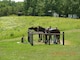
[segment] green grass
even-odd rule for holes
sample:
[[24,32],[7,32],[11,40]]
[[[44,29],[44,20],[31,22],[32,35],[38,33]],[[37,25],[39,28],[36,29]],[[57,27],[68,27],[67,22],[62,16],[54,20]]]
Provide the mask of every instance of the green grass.
[[32,46],[28,44],[20,44],[22,43],[18,44],[15,42],[2,42],[4,43],[0,43],[0,60],[6,60],[4,59],[9,60],[27,60],[25,59],[32,60],[79,60],[80,58],[80,52],[79,49],[80,51],[80,46],[69,46],[55,45],[38,45]]
[[66,33],[65,36],[66,34],[65,39],[67,40],[71,42],[72,42],[72,44],[76,45],[80,45],[80,32],[74,32],[70,33]]
[[[9,38],[19,37],[23,35],[23,34],[26,35],[27,33],[27,29],[32,26],[40,26],[38,25],[45,27],[46,28],[50,26],[54,27],[53,28],[57,27],[62,31],[76,29],[80,29],[80,20],[78,19],[74,19],[62,18],[48,17],[39,17],[25,16],[20,16],[22,17],[16,16],[10,16],[6,17],[0,17],[0,36],[1,34],[0,39],[8,39],[6,38],[10,39]],[[14,36],[11,36],[12,35]]]
[[[6,16],[8,17],[4,16],[6,17],[0,17],[0,60],[80,60],[80,19],[76,19],[64,18],[48,17],[44,16],[46,17],[26,16]],[[35,44],[34,42],[34,46],[31,46],[27,41],[27,31],[29,27],[34,26],[39,26],[39,25],[44,27],[46,28],[50,26],[54,27],[52,28],[58,27],[62,33],[64,30],[65,34],[65,40],[69,42],[71,43],[68,45],[57,45],[53,44],[49,45],[41,44]],[[25,42],[27,43],[21,44],[23,43],[18,43],[16,42],[20,42],[22,35],[25,35],[25,39],[26,40]],[[38,38],[35,34],[34,39],[35,40],[36,40],[37,42]],[[62,41],[62,37],[61,35],[61,39]]]

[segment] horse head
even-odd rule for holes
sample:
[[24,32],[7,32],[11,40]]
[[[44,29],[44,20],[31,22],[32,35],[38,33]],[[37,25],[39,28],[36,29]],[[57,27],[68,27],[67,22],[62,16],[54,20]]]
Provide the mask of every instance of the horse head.
[[37,27],[31,27],[27,29],[32,30],[37,31]]
[[45,28],[44,28],[40,26],[36,27],[38,28],[38,31],[43,32],[45,32]]

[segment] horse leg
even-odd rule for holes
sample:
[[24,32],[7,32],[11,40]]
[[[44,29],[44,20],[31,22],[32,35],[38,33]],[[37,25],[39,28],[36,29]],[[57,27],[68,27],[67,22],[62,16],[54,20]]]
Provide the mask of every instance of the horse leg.
[[43,44],[45,41],[45,35],[43,35]]
[[49,34],[49,42],[48,40],[50,46],[50,41],[52,38],[51,34],[50,36]]
[[40,42],[40,35],[39,33],[39,38],[38,42]]
[[57,44],[57,39],[56,41],[57,38],[55,34],[54,37],[54,44]]
[[30,42],[30,35],[28,31],[28,42]]
[[39,42],[41,42],[42,38],[42,34],[39,34]]
[[49,42],[48,40],[49,44],[50,45],[51,34],[50,36],[49,34]]
[[60,35],[58,35],[57,38],[57,43],[60,44]]
[[41,36],[40,40],[42,40],[42,33]]
[[49,40],[52,40],[52,35],[49,35]]
[[45,44],[47,44],[47,35],[45,35]]
[[60,35],[58,35],[57,39],[58,37],[58,44],[60,44]]

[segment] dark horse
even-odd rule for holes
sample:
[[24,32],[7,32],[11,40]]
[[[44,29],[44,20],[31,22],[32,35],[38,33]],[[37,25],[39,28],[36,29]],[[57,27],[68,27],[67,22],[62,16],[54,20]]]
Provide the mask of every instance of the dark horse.
[[[45,35],[45,43],[49,42],[49,40],[50,40],[52,35],[50,35],[53,33],[54,33],[54,37],[55,39],[54,43],[56,44],[60,44],[60,30],[56,28],[52,29],[46,29],[40,26],[39,25],[38,30],[43,32],[46,33],[52,33],[50,34],[46,34]],[[49,39],[47,38],[49,35]]]
[[53,28],[48,29],[50,28],[46,29],[47,34],[48,33],[52,33],[50,34],[49,35],[49,41],[51,38],[53,34],[54,36],[54,43],[56,44],[60,44],[60,30],[56,28],[51,29]]
[[[45,28],[38,29],[38,27],[31,27],[27,29],[29,30],[33,30],[37,32],[43,32],[44,33],[45,32]],[[39,41],[38,39],[39,43],[42,39],[42,34],[39,34]]]

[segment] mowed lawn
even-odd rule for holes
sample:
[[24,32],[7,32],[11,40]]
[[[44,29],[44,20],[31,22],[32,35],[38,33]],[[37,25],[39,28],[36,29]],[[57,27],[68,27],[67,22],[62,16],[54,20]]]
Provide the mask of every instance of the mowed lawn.
[[[76,19],[64,18],[46,17],[26,16],[8,16],[6,17],[0,17],[0,60],[80,60],[80,19]],[[61,45],[50,44],[52,45],[39,44],[34,43],[34,46],[31,46],[27,41],[27,31],[29,27],[33,27],[31,26],[41,26],[46,28],[50,26],[52,26],[52,28],[55,28],[56,27],[60,29],[61,33],[64,31],[65,33],[65,44],[64,46],[60,44]],[[21,40],[22,35],[25,35],[25,43],[20,43],[20,38]],[[34,41],[39,39],[38,38],[37,36],[34,36]],[[62,41],[62,37],[61,35],[61,39]]]
[[4,42],[0,43],[0,60],[80,60],[80,44],[79,46],[69,45],[64,45],[66,46],[60,45],[52,45],[54,44],[50,45],[36,45],[32,46],[29,44],[28,43],[24,44],[20,43],[17,43],[13,41],[11,42]]

